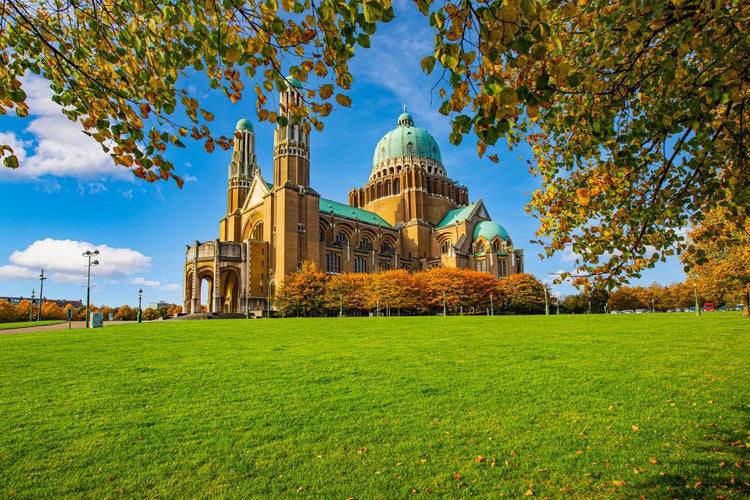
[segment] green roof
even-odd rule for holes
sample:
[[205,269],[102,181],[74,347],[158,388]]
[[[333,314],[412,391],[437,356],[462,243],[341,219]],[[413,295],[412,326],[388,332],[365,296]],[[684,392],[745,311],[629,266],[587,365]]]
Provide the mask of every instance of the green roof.
[[289,76],[285,79],[287,83],[293,87],[300,89],[304,88],[303,87],[302,83],[298,80],[292,77],[293,76]]
[[378,215],[372,212],[350,206],[345,204],[322,198],[319,198],[319,207],[321,214],[333,211],[334,215],[351,219],[357,219],[363,222],[374,224],[389,228],[392,226]]
[[235,131],[249,130],[247,131],[253,132],[253,127],[251,122],[246,118],[241,118],[237,123]]
[[404,113],[399,116],[397,128],[387,133],[378,143],[375,149],[372,166],[374,170],[382,162],[389,159],[410,156],[426,157],[442,163],[441,153],[436,141],[428,131],[414,126],[414,122],[410,114]]
[[485,238],[488,242],[497,236],[504,240],[508,240],[509,236],[506,230],[500,225],[492,221],[482,221],[477,223],[474,229],[473,240],[477,240],[480,236]]
[[474,202],[464,207],[457,208],[448,212],[440,222],[438,223],[437,228],[440,228],[455,224],[465,220],[469,218],[476,205]]

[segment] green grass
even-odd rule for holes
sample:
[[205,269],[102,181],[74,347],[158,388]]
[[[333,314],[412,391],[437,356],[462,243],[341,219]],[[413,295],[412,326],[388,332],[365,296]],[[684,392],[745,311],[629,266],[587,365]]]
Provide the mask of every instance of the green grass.
[[365,318],[161,322],[110,326],[100,329],[2,335],[0,343],[0,495],[15,494],[14,498],[77,497],[247,497],[264,498],[291,495],[312,498],[405,498],[414,496],[481,497],[520,496],[590,498],[746,498],[750,493],[750,389],[748,371],[750,324],[735,313],[696,316],[676,314],[615,316]]
[[0,323],[0,330],[21,328],[41,326],[54,324],[61,323],[61,320],[41,320],[43,321],[20,322],[4,323]]

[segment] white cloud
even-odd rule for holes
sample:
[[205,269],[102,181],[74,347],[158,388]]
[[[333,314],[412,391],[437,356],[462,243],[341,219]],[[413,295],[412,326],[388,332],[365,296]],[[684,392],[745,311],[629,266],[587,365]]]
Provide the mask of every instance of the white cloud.
[[20,168],[16,169],[0,169],[0,180],[34,180],[45,176],[64,177],[68,176],[88,180],[92,178],[105,178],[134,179],[129,169],[115,166],[112,160],[95,140],[84,134],[80,124],[71,121],[62,114],[61,107],[52,101],[52,92],[47,81],[37,76],[30,75],[22,79],[30,113],[28,125],[24,132],[31,135],[30,140],[20,139],[16,133],[6,131],[0,133],[0,143],[10,145],[19,159]]
[[168,284],[162,285],[159,281],[153,280],[148,280],[142,277],[137,277],[132,279],[131,280],[131,284],[141,285],[162,290],[173,291],[181,290],[182,288],[179,284]]
[[34,279],[37,277],[38,271],[33,270],[22,266],[12,265],[0,266],[0,282],[15,280],[21,280]]
[[583,261],[583,257],[580,253],[574,252],[571,245],[566,245],[564,249],[560,255],[560,261],[568,263],[577,263]]
[[[426,77],[422,71],[419,54],[429,54],[433,52],[434,35],[422,16],[411,3],[398,2],[394,7],[399,18],[417,18],[416,22],[402,22],[381,26],[374,38],[366,58],[354,59],[352,64],[355,77],[385,88],[403,103],[407,105],[407,111],[415,116],[415,126],[429,130],[435,136],[445,136],[449,130],[448,119],[436,112],[441,100],[436,89],[433,97],[431,87],[439,78],[437,72]],[[394,128],[397,116],[402,112],[398,109],[394,109]]]
[[83,252],[98,250],[99,254],[92,257],[92,262],[98,261],[98,265],[92,266],[92,275],[106,278],[110,278],[142,272],[150,266],[151,258],[131,249],[123,248],[113,248],[108,246],[70,240],[57,240],[49,238],[36,241],[23,250],[14,251],[9,258],[12,265],[0,267],[0,280],[18,279],[22,269],[28,273],[28,277],[36,277],[41,269],[45,269],[46,276],[53,281],[61,283],[79,283],[86,278],[88,270],[88,258],[83,256]]

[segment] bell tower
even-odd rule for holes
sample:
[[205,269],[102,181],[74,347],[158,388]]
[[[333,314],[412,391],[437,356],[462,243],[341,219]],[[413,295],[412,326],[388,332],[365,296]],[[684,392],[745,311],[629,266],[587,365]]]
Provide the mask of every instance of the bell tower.
[[302,261],[312,260],[320,267],[319,214],[319,203],[320,195],[310,187],[310,142],[309,125],[302,120],[295,123],[291,117],[293,108],[305,105],[302,96],[302,83],[290,77],[286,79],[287,89],[281,93],[279,115],[287,117],[287,126],[277,126],[274,135],[274,175],[271,205],[272,220],[270,254],[270,271],[277,283],[282,281],[286,275],[297,270]]
[[242,232],[241,221],[241,212],[257,169],[255,149],[255,136],[251,122],[243,117],[236,125],[233,151],[231,161],[228,167],[228,187],[227,214],[220,224],[220,233],[223,241],[241,241]]
[[287,125],[283,127],[277,127],[274,136],[274,185],[282,186],[288,183],[297,186],[307,187],[310,183],[310,133],[304,129],[310,126],[304,127],[305,123],[302,119],[297,123],[293,123],[291,116],[293,108],[305,105],[302,98],[302,83],[290,77],[286,79],[287,89],[280,96],[280,109],[279,114],[287,118]]

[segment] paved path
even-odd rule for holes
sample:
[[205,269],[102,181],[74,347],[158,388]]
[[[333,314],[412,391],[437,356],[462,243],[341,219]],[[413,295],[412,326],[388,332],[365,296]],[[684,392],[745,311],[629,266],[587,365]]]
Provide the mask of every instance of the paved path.
[[[68,324],[66,320],[64,322],[52,324],[36,326],[31,326],[22,328],[6,329],[0,329],[0,334],[24,333],[27,332],[38,332],[58,330],[68,329]],[[85,321],[72,321],[70,325],[71,329],[78,329],[85,328]]]

